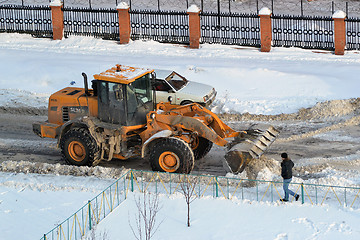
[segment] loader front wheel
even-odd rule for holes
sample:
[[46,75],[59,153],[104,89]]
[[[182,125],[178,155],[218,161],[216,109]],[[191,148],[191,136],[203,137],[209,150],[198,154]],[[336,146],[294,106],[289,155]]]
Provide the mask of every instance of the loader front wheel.
[[190,173],[194,166],[194,155],[191,148],[187,143],[182,140],[175,138],[161,138],[151,146],[149,157],[149,161],[153,170],[156,171],[167,172],[186,173]]
[[63,135],[60,141],[60,145],[62,152],[63,158],[68,164],[80,166],[91,166],[94,161],[94,158],[97,152],[97,146],[95,141],[87,130],[83,128],[75,128],[71,129]]
[[203,158],[211,149],[213,145],[213,143],[207,139],[202,137],[196,137],[192,143],[191,146],[194,153],[195,160],[197,160]]

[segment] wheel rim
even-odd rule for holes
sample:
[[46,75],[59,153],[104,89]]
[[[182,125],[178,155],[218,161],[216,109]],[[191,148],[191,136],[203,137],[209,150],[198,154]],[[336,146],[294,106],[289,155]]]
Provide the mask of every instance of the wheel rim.
[[68,149],[68,151],[71,158],[75,161],[80,162],[84,159],[86,155],[86,151],[84,145],[81,143],[77,141],[73,141],[69,144]]
[[159,164],[162,169],[167,172],[174,172],[179,168],[180,164],[180,160],[178,156],[175,153],[167,151],[165,152],[163,152],[159,157]]
[[195,137],[191,143],[191,147],[193,150],[197,149],[200,143],[199,138],[197,137]]

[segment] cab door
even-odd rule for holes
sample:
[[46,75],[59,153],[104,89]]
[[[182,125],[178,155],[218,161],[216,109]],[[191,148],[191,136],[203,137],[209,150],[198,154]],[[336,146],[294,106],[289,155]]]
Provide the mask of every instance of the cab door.
[[124,98],[124,84],[114,83],[110,82],[98,81],[98,89],[97,87],[98,95],[98,115],[100,120],[109,123],[125,125],[126,123],[125,101]]

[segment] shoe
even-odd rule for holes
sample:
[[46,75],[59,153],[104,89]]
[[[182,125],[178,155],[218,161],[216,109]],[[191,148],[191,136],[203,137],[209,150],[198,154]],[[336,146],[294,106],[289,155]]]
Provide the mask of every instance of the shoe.
[[284,199],[280,199],[280,201],[284,202],[288,202],[289,200]]
[[295,196],[295,199],[297,202],[300,196],[298,194]]

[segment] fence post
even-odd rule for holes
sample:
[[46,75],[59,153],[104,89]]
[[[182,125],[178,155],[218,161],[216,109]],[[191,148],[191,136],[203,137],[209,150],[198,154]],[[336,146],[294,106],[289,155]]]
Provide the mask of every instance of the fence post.
[[64,35],[64,20],[62,9],[62,4],[61,0],[53,0],[50,4],[51,11],[52,15],[52,20],[53,36],[53,40],[62,40],[62,39]]
[[188,8],[187,12],[189,16],[189,34],[190,44],[190,48],[194,49],[198,49],[200,46],[201,29],[200,28],[200,10],[196,5],[192,5]]
[[130,9],[129,5],[125,2],[122,2],[117,5],[118,16],[119,20],[119,30],[120,44],[128,44],[130,40],[131,29],[130,16],[129,9]]
[[218,190],[218,177],[215,177],[216,189],[216,197],[219,197]]
[[271,10],[268,8],[264,7],[259,11],[260,21],[261,47],[261,52],[270,52],[271,48],[272,37],[272,33],[271,18],[270,19],[271,14]]
[[304,186],[302,182],[301,187],[301,194],[302,200],[302,204],[304,204]]
[[332,17],[334,21],[334,35],[335,33],[334,39],[335,51],[335,55],[344,55],[344,52],[346,44],[346,30],[345,21],[346,15],[343,11],[339,10],[335,12]]
[[88,204],[89,218],[89,230],[93,229],[92,228],[92,226],[91,223],[92,225],[91,218],[91,202],[89,199]]
[[131,172],[131,192],[134,192],[134,183],[133,180],[134,182],[133,172]]

